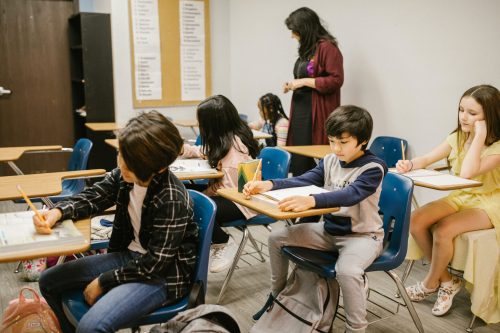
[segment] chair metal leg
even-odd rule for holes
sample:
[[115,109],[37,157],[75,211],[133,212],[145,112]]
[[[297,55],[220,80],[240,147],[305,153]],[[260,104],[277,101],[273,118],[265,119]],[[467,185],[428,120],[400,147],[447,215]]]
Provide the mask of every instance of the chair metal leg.
[[16,267],[14,271],[14,273],[19,273],[21,269],[22,265],[22,261],[19,261],[17,266]]
[[248,230],[248,237],[252,244],[252,245],[254,248],[258,253],[261,259],[260,260],[261,262],[265,262],[265,259],[263,255],[261,250],[260,250],[256,241],[250,231],[249,231],[247,227],[246,230]]
[[[403,285],[404,285],[410,273],[415,262],[414,260],[408,260],[404,271],[401,280]],[[398,292],[397,291],[395,297],[398,298],[400,297],[400,293]]]
[[389,271],[385,271],[393,280],[396,284],[400,294],[404,301],[406,305],[414,323],[417,329],[420,333],[424,333],[424,329],[419,317],[409,297],[401,280],[397,274],[391,270]]
[[244,227],[242,230],[243,233],[241,241],[232,263],[231,267],[230,267],[222,286],[221,290],[218,296],[216,304],[220,304],[220,302],[227,288],[229,282],[236,267],[244,248],[248,238],[249,233],[248,228]]
[[474,315],[473,316],[470,322],[468,327],[467,327],[465,331],[468,333],[472,333],[473,332],[473,328],[472,328],[475,321],[477,317],[478,316]]

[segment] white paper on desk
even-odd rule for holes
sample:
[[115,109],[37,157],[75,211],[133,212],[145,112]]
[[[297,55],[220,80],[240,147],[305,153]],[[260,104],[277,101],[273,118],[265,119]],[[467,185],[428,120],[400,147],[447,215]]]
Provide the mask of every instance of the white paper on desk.
[[217,173],[216,169],[211,168],[207,160],[201,159],[177,159],[169,166],[170,170],[176,174],[183,174],[190,173],[188,174],[205,173]]
[[268,191],[260,194],[262,196],[266,197],[271,200],[280,201],[288,197],[293,196],[308,196],[314,194],[326,193],[330,191],[324,189],[314,185],[309,185],[311,186],[306,186],[289,188],[277,190]]
[[390,168],[389,171],[395,173],[401,174],[408,177],[412,178],[415,177],[434,176],[440,176],[444,174],[438,171],[426,169],[416,169],[405,173],[401,173],[397,172],[396,168]]
[[34,213],[30,211],[19,212],[0,214],[0,254],[9,252],[38,249],[60,248],[61,245],[76,244],[82,244],[86,241],[83,236],[74,225],[71,220],[66,220],[58,224],[52,228],[52,233],[48,235],[38,234],[35,230],[32,217]]
[[440,176],[431,175],[433,176],[427,176],[411,177],[416,181],[429,184],[435,186],[452,186],[469,185],[473,185],[480,184],[480,182],[473,180],[463,178],[447,174],[440,173]]

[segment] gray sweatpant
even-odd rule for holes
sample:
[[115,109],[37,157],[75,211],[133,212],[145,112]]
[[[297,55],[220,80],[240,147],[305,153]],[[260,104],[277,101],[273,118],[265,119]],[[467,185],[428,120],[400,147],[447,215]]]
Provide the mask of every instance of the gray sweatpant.
[[337,280],[342,291],[346,318],[346,332],[364,332],[367,325],[366,314],[366,295],[364,291],[364,270],[381,254],[383,240],[380,234],[353,234],[345,236],[333,236],[324,230],[324,222],[298,224],[273,230],[268,239],[271,271],[271,288],[273,295],[276,295],[285,287],[288,273],[288,259],[280,253],[283,246],[297,246],[328,251],[339,250],[339,257],[336,264]]

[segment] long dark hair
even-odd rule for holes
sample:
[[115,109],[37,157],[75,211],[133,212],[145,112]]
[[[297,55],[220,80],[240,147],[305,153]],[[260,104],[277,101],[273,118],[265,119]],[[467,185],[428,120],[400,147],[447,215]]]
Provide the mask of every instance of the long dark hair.
[[[471,97],[479,104],[480,104],[483,110],[485,123],[486,123],[487,133],[484,145],[489,146],[500,139],[500,93],[498,89],[490,85],[479,85],[470,88],[466,91],[464,93],[460,99],[461,100],[465,97]],[[469,133],[464,133],[461,128],[459,118],[456,130],[457,134],[457,147],[459,151],[461,150],[468,137]],[[460,102],[459,105],[458,111],[460,111]]]
[[225,157],[233,145],[235,136],[239,137],[243,144],[247,147],[249,155],[254,159],[258,154],[258,146],[249,127],[239,116],[237,110],[230,100],[224,96],[220,95],[216,95],[208,98],[201,102],[197,108],[197,117],[199,125],[201,140],[203,143],[203,153],[207,156],[209,164],[213,167],[217,167],[219,161]]
[[299,36],[299,47],[298,52],[301,59],[306,60],[310,59],[314,54],[316,49],[317,43],[321,40],[328,40],[337,46],[337,41],[335,37],[330,34],[326,28],[324,28],[318,15],[314,11],[307,7],[302,7],[292,12],[286,19],[285,24],[288,29]]
[[260,107],[261,107],[263,111],[264,121],[271,123],[270,133],[273,137],[274,145],[276,145],[277,140],[277,136],[275,132],[275,127],[277,122],[282,118],[289,119],[285,113],[280,100],[279,97],[271,93],[267,93],[259,98]]

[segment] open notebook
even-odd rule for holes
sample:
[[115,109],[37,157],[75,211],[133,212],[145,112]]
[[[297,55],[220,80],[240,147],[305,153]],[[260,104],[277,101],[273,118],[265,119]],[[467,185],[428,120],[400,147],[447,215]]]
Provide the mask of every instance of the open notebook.
[[324,189],[314,185],[309,185],[311,186],[306,186],[289,188],[277,190],[268,191],[260,194],[253,195],[252,198],[267,203],[275,205],[280,201],[288,197],[293,196],[308,196],[314,194],[326,193],[330,191]]
[[[452,175],[433,170],[425,169],[418,169],[402,174],[412,179],[415,183],[417,185],[439,189],[447,190],[452,189],[464,188],[481,186],[483,184],[481,182]],[[397,173],[396,168],[391,168],[390,171],[396,173]]]
[[17,212],[0,214],[0,255],[5,254],[31,252],[35,249],[47,250],[58,249],[66,245],[74,245],[85,244],[86,241],[84,237],[74,225],[71,220],[66,220],[52,228],[52,233],[48,235],[44,235],[36,233],[33,223],[33,217],[34,213],[31,211],[24,212]]
[[189,174],[204,173],[202,174],[211,173],[217,173],[216,169],[211,168],[207,160],[201,159],[176,159],[170,166],[170,170],[176,174]]

